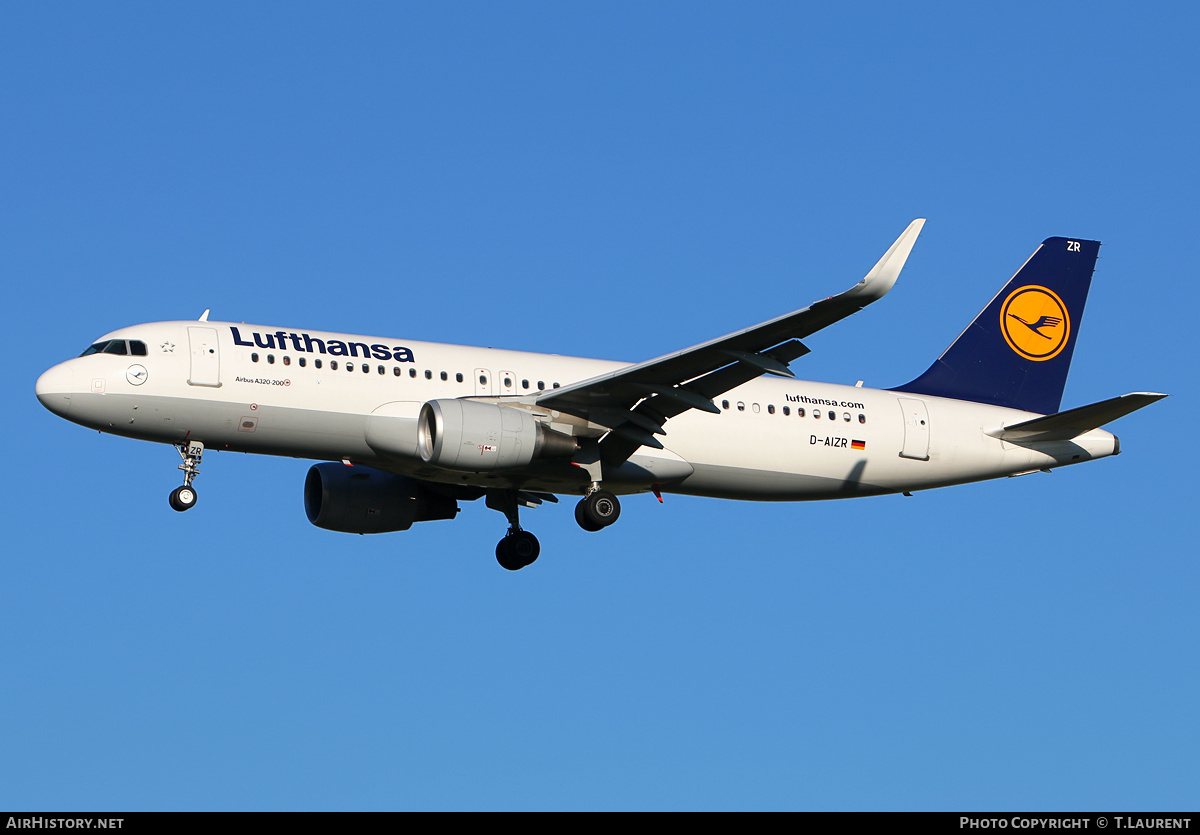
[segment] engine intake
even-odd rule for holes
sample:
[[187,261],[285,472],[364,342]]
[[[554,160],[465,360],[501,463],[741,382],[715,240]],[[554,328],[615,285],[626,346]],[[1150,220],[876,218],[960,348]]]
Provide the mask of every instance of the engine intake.
[[418,450],[424,462],[443,468],[472,471],[485,471],[525,466],[536,458],[570,457],[579,448],[575,438],[548,428],[527,411],[478,401],[442,399],[426,402],[422,408],[418,422]]
[[413,479],[362,466],[347,467],[343,464],[327,462],[312,466],[308,472],[304,488],[305,511],[310,522],[320,528],[341,532],[365,534],[407,530],[414,522],[453,519],[459,510],[456,500],[441,494],[434,488]]

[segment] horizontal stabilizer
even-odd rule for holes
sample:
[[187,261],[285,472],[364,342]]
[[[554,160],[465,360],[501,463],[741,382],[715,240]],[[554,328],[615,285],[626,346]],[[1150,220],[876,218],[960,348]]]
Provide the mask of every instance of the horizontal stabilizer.
[[1142,392],[1128,394],[1005,427],[987,434],[1000,439],[1018,441],[1041,440],[1069,440],[1106,424],[1164,398],[1167,394]]

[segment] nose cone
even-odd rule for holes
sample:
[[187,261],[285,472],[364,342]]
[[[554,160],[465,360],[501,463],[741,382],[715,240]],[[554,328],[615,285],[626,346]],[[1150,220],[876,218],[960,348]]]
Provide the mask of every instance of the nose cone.
[[41,375],[37,381],[35,389],[37,397],[44,407],[55,414],[63,417],[67,416],[71,406],[71,399],[75,389],[73,372],[66,362],[53,367]]

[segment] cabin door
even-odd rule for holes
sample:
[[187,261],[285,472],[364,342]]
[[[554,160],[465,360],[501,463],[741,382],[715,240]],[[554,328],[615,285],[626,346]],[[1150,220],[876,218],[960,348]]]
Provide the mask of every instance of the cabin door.
[[924,401],[908,398],[900,398],[899,403],[903,413],[904,423],[903,430],[904,434],[902,448],[899,454],[903,457],[918,460],[929,460],[930,431],[927,407]]
[[202,327],[188,327],[190,347],[190,373],[188,381],[190,385],[219,387],[221,383],[217,329]]

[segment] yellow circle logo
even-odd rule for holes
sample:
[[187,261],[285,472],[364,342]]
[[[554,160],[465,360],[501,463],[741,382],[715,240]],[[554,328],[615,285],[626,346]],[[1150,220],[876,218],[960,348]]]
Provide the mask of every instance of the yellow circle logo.
[[1070,334],[1070,319],[1065,305],[1055,293],[1043,286],[1027,285],[1012,292],[1003,303],[1000,313],[1000,325],[1008,345],[1021,356],[1034,361],[1043,361],[1051,359],[1059,354],[1065,345]]

